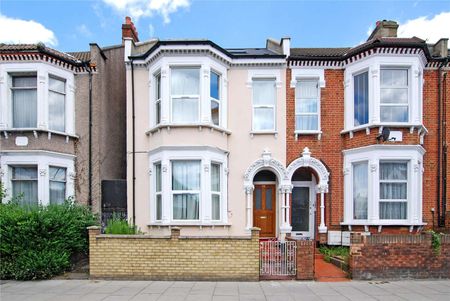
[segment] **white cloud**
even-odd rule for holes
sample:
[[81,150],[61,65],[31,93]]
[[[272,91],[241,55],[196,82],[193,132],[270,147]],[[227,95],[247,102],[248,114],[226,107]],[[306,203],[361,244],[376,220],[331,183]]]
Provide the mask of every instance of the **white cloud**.
[[58,44],[57,38],[53,32],[45,27],[41,24],[35,21],[31,20],[26,20],[11,18],[0,14],[0,27],[3,30],[0,30],[0,42],[9,43],[33,43],[42,42],[49,45],[54,46]]
[[136,20],[142,17],[150,17],[154,14],[158,14],[162,16],[165,24],[170,22],[170,14],[174,13],[182,8],[186,8],[190,6],[190,0],[103,0],[104,3],[112,7],[116,10],[121,13],[125,13],[129,15]]
[[419,17],[415,19],[408,20],[404,23],[399,25],[398,34],[399,37],[409,37],[416,36],[422,39],[426,40],[431,43],[435,43],[441,38],[450,38],[450,12],[442,12],[442,13],[435,15],[431,17],[425,16]]
[[89,28],[84,24],[82,24],[76,27],[77,32],[84,36],[85,37],[89,37],[89,38],[93,36],[93,34]]

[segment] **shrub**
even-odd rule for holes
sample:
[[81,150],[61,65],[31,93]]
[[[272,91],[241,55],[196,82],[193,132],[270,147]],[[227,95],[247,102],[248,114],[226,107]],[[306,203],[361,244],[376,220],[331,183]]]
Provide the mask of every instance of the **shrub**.
[[130,225],[126,219],[124,219],[117,215],[113,215],[113,217],[107,221],[107,225],[105,229],[105,233],[108,234],[138,234],[139,232],[136,226],[134,225]]
[[328,262],[329,262],[331,257],[339,256],[339,257],[343,258],[343,260],[347,262],[348,261],[349,253],[349,249],[348,247],[340,246],[320,246],[318,251],[324,255],[324,260]]
[[0,266],[0,278],[7,279],[25,280],[49,278],[65,271],[70,268],[70,259],[73,254],[87,253],[88,247],[88,239],[86,227],[98,224],[98,220],[88,207],[75,204],[69,200],[62,205],[34,206],[22,206],[15,202],[0,204],[0,255],[1,259]]

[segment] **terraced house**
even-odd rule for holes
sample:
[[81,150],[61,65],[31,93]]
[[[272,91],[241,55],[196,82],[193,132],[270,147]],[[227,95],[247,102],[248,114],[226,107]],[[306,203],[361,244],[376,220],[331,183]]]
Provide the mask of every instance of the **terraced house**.
[[7,199],[21,195],[21,202],[47,204],[60,203],[73,196],[77,202],[90,205],[95,212],[101,212],[102,181],[112,179],[123,179],[125,175],[125,84],[125,73],[123,63],[123,45],[103,48],[91,43],[89,51],[70,53],[64,53],[41,44],[24,44],[16,45],[0,44],[0,165],[0,178],[7,194]]
[[291,48],[289,39],[285,38],[278,42],[268,39],[265,48],[224,49],[210,40],[152,40],[139,43],[134,25],[128,18],[124,31],[127,78],[127,110],[128,214],[142,231],[157,234],[169,233],[171,226],[182,226],[184,235],[222,235],[233,236],[246,235],[254,225],[261,229],[260,237],[283,239],[287,236],[336,244],[349,243],[349,231],[381,233],[418,232],[425,228],[444,227],[448,220],[448,181],[446,107],[448,103],[448,48],[446,38],[432,45],[418,38],[396,38],[397,24],[391,21],[380,21],[367,42],[351,48]]

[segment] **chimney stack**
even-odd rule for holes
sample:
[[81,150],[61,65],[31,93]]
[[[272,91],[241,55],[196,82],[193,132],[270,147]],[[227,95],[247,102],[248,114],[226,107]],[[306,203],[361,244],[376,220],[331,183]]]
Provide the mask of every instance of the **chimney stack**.
[[132,39],[134,43],[139,42],[138,33],[134,24],[129,16],[126,16],[125,18],[125,22],[126,23],[122,24],[122,40],[128,39]]
[[432,55],[438,57],[442,57],[444,58],[448,56],[448,38],[442,38],[432,46]]
[[391,37],[396,38],[397,36],[397,30],[399,26],[397,22],[393,21],[384,20],[382,21],[377,21],[375,29],[373,31],[369,37],[368,40],[374,39],[382,37]]

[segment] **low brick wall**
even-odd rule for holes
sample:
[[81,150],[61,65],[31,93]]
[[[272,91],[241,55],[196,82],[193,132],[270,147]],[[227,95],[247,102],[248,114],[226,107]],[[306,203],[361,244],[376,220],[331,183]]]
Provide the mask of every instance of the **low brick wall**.
[[157,237],[146,235],[101,235],[99,227],[89,227],[90,278],[123,279],[174,280],[217,280],[240,281],[259,281],[259,228],[253,228],[249,237],[186,237],[180,236],[180,229],[175,227],[171,231],[171,236]]
[[315,240],[308,241],[304,240],[297,240],[297,273],[296,280],[314,280],[314,267],[315,245]]
[[353,279],[367,280],[376,279],[394,279],[411,278],[415,279],[428,278],[450,278],[450,235],[443,235],[441,239],[441,249],[439,254],[436,253],[431,244],[432,239],[430,234],[381,235],[362,236],[358,233],[353,233],[351,239],[349,266]]

